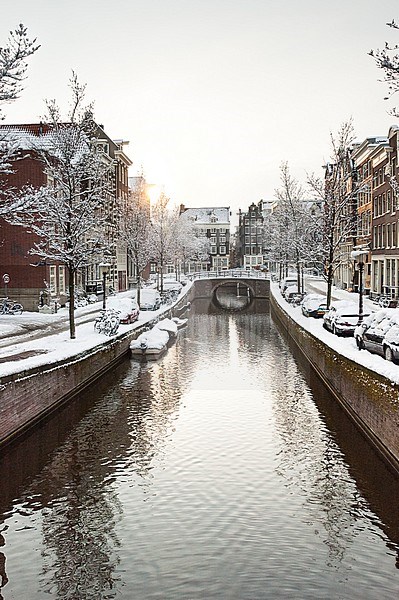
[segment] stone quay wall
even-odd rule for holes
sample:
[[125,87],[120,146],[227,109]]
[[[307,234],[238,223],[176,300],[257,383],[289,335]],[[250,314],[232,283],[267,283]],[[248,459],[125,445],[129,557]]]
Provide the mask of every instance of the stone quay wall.
[[399,386],[382,376],[364,367],[337,353],[299,325],[289,316],[271,295],[271,309],[273,317],[316,371],[330,391],[381,455],[395,471],[399,473]]

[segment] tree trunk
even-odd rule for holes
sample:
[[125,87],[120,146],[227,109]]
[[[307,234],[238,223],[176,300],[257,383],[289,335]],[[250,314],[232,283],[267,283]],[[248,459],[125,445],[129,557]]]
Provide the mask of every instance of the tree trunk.
[[137,268],[136,273],[137,271],[137,289],[136,300],[138,305],[140,306],[141,298],[141,277],[139,272]]
[[297,251],[296,261],[297,279],[297,284],[298,292],[301,293],[301,268],[299,256],[299,254]]
[[75,273],[74,269],[68,267],[69,281],[69,321],[70,339],[76,339],[75,320],[75,312],[74,314],[75,306],[75,299],[74,295],[75,289],[75,283],[74,279]]
[[327,308],[329,308],[331,303],[332,292],[333,278],[333,266],[331,262],[330,262],[328,266],[327,275],[327,299],[326,297]]

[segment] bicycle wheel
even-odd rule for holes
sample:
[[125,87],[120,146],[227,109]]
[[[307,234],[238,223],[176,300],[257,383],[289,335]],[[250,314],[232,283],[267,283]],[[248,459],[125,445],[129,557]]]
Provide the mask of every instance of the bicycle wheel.
[[16,303],[10,308],[10,312],[13,314],[22,314],[23,310],[23,308],[22,304]]

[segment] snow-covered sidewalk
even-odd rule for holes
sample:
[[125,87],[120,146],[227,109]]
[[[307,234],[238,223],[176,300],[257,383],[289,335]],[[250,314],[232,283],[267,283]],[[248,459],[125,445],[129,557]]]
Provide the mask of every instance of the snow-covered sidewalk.
[[[300,306],[296,307],[287,303],[281,294],[277,283],[271,283],[271,289],[275,299],[283,309],[294,320],[304,329],[308,331],[336,352],[361,365],[389,379],[392,383],[399,384],[399,366],[387,361],[383,358],[366,350],[359,350],[353,337],[339,337],[329,332],[323,328],[323,319],[308,318],[303,315]],[[316,279],[311,279],[306,282],[307,291],[325,293],[325,281]],[[334,288],[333,291],[333,298],[339,300],[351,300],[358,303],[358,294],[348,292]],[[380,308],[369,299],[365,299],[365,307],[369,310],[375,311]]]
[[[309,276],[305,278],[305,285],[306,291],[326,295],[327,291],[327,283],[323,278]],[[346,300],[358,304],[359,300],[359,295],[355,292],[348,292],[348,291],[333,287],[332,292],[332,301],[341,300]],[[370,300],[368,297],[364,296],[363,301],[364,308],[368,309],[367,312],[378,310],[378,305]]]
[[[0,378],[41,366],[51,365],[74,357],[107,342],[112,338],[94,331],[94,321],[102,308],[102,301],[82,307],[77,308],[75,313],[76,323],[76,339],[70,340],[69,333],[68,309],[61,309],[55,314],[42,314],[25,312],[21,315],[0,315]],[[141,311],[138,319],[135,323],[128,325],[120,324],[117,337],[121,334],[139,328],[163,314],[179,301],[186,293],[193,283],[189,283],[181,292],[173,305],[162,305],[157,311]],[[131,291],[122,293],[119,296],[131,295]]]
[[[69,336],[69,328],[51,335],[44,335],[31,339],[9,344],[0,350],[0,377],[2,377],[41,366],[54,364],[60,361],[71,358],[107,342],[112,338],[94,331],[93,325],[94,315],[93,319],[82,324],[78,324],[76,328],[76,338],[71,340]],[[139,328],[164,311],[164,307],[156,311],[148,311],[140,313],[138,321],[130,325],[120,325],[117,336],[125,332]]]

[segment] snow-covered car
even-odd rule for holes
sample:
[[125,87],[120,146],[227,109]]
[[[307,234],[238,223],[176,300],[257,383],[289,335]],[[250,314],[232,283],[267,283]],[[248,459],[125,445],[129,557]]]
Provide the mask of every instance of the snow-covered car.
[[296,275],[295,274],[287,276],[280,280],[279,285],[281,293],[284,294],[285,291],[288,286],[296,285],[298,284],[298,280]]
[[107,299],[107,308],[111,308],[118,312],[120,319],[120,323],[125,324],[130,324],[138,320],[139,314],[139,308],[137,303],[134,299],[127,297],[118,297],[114,296]]
[[288,303],[293,296],[298,294],[298,288],[296,284],[292,284],[294,285],[288,285],[285,289],[283,293],[284,300],[285,299]]
[[[323,315],[323,327],[336,335],[354,336],[354,332],[359,320],[359,311],[358,304],[354,302],[343,300],[339,301],[333,302],[329,310]],[[363,317],[367,317],[370,313],[365,313]]]
[[161,305],[161,298],[160,294],[157,290],[150,288],[142,288],[140,291],[140,309],[145,311],[149,310],[150,311],[154,311],[159,309]]
[[322,295],[318,294],[307,294],[301,302],[301,306],[302,314],[307,317],[322,318],[327,311],[326,297]]
[[386,360],[393,361],[399,360],[399,309],[388,308],[380,310],[366,318],[361,324],[356,327],[354,335],[358,349],[366,349],[371,352],[383,356]]

